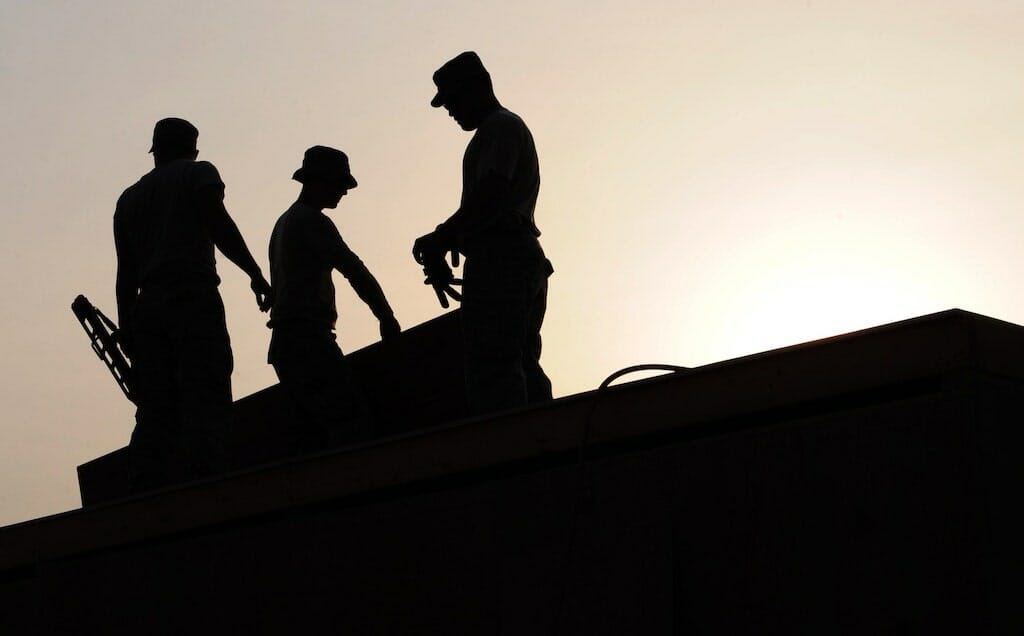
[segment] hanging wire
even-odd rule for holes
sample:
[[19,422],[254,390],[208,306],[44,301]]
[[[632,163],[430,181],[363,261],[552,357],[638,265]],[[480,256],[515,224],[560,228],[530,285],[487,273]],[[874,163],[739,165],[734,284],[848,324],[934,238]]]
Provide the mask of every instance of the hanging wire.
[[573,560],[578,529],[579,516],[584,492],[586,453],[589,444],[593,426],[593,417],[602,396],[606,394],[613,382],[626,375],[644,371],[665,371],[676,374],[692,370],[688,367],[666,364],[653,363],[629,366],[611,374],[601,383],[591,399],[590,407],[587,411],[582,424],[582,431],[577,449],[576,470],[576,481],[569,523],[569,530],[562,567],[558,599],[553,617],[551,635],[560,634],[560,628],[567,590],[570,570]]

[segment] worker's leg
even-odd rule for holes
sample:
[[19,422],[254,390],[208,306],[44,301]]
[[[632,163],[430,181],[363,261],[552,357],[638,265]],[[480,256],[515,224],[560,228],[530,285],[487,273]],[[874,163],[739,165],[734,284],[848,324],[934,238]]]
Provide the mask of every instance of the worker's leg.
[[174,481],[173,457],[178,433],[176,405],[174,399],[176,388],[173,378],[173,365],[172,350],[159,327],[144,320],[136,320],[132,361],[132,388],[137,406],[135,426],[129,444],[129,477],[131,492],[139,493],[167,485]]
[[464,270],[462,312],[467,400],[471,413],[478,414],[522,406],[529,402],[528,367],[535,383],[539,366],[535,359],[527,364],[527,356],[539,356],[539,341],[527,343],[528,336],[539,336],[539,326],[543,319],[543,309],[537,302],[546,262],[534,238],[501,236],[467,258]]
[[305,418],[297,424],[295,432],[302,450],[309,451],[368,438],[371,433],[370,421],[365,401],[348,364],[331,333],[308,333],[280,328],[274,331],[271,347],[271,361],[285,391],[298,407]]
[[174,332],[178,353],[175,379],[179,389],[179,415],[181,423],[180,445],[181,458],[186,480],[224,472],[229,466],[227,443],[232,417],[231,375],[233,368],[233,358],[226,324],[223,304],[217,290],[208,290],[183,299],[176,308],[178,318]]

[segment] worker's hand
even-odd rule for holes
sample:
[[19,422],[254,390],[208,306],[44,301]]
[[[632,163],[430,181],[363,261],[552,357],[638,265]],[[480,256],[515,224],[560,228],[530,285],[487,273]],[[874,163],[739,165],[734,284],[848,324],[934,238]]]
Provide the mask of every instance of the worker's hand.
[[455,290],[453,286],[461,286],[463,280],[453,278],[446,284],[429,283],[434,286],[435,292],[441,305],[444,309],[448,309],[450,305],[447,298],[448,296],[457,301],[462,301],[462,294]]
[[433,287],[441,306],[445,309],[449,308],[448,295],[459,302],[462,298],[461,294],[454,289],[452,285],[461,285],[462,281],[455,278],[442,253],[425,262],[423,270],[426,277],[423,283]]
[[454,278],[452,270],[446,261],[443,252],[434,254],[423,262],[423,272],[429,282],[425,281],[426,284],[432,284],[437,283],[442,284],[446,284]]
[[439,259],[443,261],[445,252],[450,248],[446,245],[447,239],[440,233],[436,231],[420,237],[414,242],[413,251],[414,258],[418,264],[423,265],[430,261]]
[[387,342],[397,339],[401,332],[401,328],[398,322],[393,315],[392,315],[380,320],[380,326],[379,324],[381,340]]
[[255,295],[258,306],[261,312],[267,312],[271,307],[273,303],[273,291],[270,285],[261,273],[258,273],[251,278],[251,288]]

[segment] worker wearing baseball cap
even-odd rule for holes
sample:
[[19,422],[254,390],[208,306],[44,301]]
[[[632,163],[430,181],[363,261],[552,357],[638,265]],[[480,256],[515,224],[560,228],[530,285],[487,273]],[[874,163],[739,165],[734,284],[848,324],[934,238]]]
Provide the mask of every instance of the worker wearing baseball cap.
[[150,150],[156,167],[123,192],[117,203],[114,218],[114,236],[117,255],[116,292],[121,341],[132,362],[133,393],[137,404],[136,425],[129,444],[131,488],[136,492],[217,473],[229,467],[225,438],[230,419],[232,399],[230,379],[233,361],[214,255],[214,247],[248,275],[259,308],[265,312],[271,303],[271,289],[224,204],[224,185],[215,166],[197,159],[198,129],[185,119],[169,118],[156,122]]
[[540,365],[541,342],[540,331],[545,314],[548,279],[553,270],[540,245],[534,215],[540,184],[539,164],[532,134],[520,117],[503,107],[495,96],[490,75],[475,52],[467,51],[446,62],[432,76],[437,91],[430,103],[434,108],[443,107],[463,130],[475,132],[464,153],[461,204],[436,230],[417,239],[412,253],[436,288],[445,289],[454,279],[444,255],[449,251],[465,255],[461,302],[467,397],[471,412],[482,413],[540,402],[552,398],[551,383]]

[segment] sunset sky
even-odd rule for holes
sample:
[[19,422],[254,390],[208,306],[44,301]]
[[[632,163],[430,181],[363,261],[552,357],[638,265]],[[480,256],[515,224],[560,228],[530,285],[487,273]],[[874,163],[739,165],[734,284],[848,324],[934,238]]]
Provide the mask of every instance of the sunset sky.
[[[380,280],[403,327],[411,327],[443,312],[410,256],[411,244],[458,206],[461,155],[470,136],[430,105],[433,70],[460,51],[475,49],[491,72],[499,100],[526,120],[536,140],[543,179],[536,217],[553,267],[543,361],[559,397],[596,387],[611,372],[634,363],[657,362],[695,366],[955,307],[1024,324],[1024,213],[1024,3],[981,0],[608,2],[596,0],[281,2],[73,2],[0,0],[0,215],[0,365],[0,526],[79,507],[75,466],[127,444],[135,409],[118,391],[68,308],[79,292],[115,316],[112,212],[119,193],[153,166],[148,151],[153,123],[164,116],[184,116],[200,128],[200,157],[216,164],[226,184],[226,204],[265,272],[270,228],[299,192],[290,177],[308,146],[321,143],[346,150],[359,184],[332,214],[342,234]],[[235,356],[234,393],[240,398],[276,381],[265,359],[269,335],[243,275],[220,257],[221,284]],[[339,343],[350,352],[377,338],[376,322],[339,275]]]

